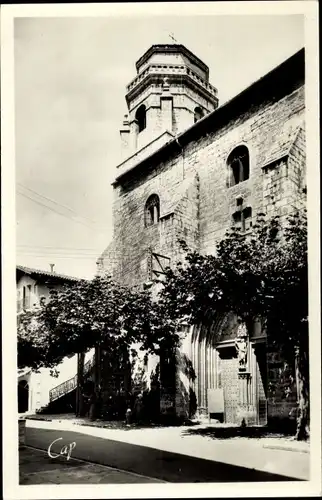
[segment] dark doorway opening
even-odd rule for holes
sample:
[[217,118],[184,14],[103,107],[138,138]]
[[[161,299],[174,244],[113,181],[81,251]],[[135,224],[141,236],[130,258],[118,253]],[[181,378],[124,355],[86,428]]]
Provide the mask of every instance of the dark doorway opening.
[[27,411],[28,411],[29,395],[29,386],[27,381],[23,380],[18,383],[18,413],[23,413]]

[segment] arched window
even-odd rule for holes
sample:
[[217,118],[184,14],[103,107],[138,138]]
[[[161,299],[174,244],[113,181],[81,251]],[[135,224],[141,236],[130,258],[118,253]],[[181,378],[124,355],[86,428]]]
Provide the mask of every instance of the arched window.
[[228,182],[227,181],[228,187],[233,186],[249,178],[249,152],[247,146],[241,145],[234,149],[230,154],[227,161],[228,171],[229,169]]
[[137,119],[138,129],[138,134],[146,128],[146,107],[143,105],[141,105],[137,110],[135,116],[136,121]]
[[199,107],[196,107],[194,110],[194,121],[195,123],[199,120],[204,116],[203,110]]
[[147,227],[158,223],[160,214],[160,203],[159,198],[156,194],[152,194],[148,199],[145,206],[145,226]]

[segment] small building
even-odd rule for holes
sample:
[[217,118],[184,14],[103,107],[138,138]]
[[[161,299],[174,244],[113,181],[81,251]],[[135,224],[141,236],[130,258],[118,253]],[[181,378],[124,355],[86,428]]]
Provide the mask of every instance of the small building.
[[[64,383],[75,376],[77,370],[76,357],[74,357],[63,361],[59,366],[59,378],[51,377],[49,369],[45,368],[40,369],[39,373],[33,372],[30,368],[18,369],[18,413],[23,414],[34,413],[49,403],[50,397],[50,391]],[[65,284],[78,282],[77,278],[60,274],[53,271],[45,271],[17,265],[16,270],[17,304],[17,319],[27,311],[31,311],[38,306],[42,297],[48,299],[50,294],[50,289],[61,289]]]

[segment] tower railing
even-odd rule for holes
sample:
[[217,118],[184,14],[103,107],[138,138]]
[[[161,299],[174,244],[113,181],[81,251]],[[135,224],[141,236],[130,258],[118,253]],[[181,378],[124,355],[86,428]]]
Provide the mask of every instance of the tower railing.
[[127,92],[129,92],[138,84],[150,74],[154,74],[158,73],[163,74],[178,74],[187,75],[191,78],[196,81],[204,88],[210,93],[216,96],[217,94],[217,89],[212,85],[208,82],[203,79],[188,67],[180,65],[150,65],[132,80],[127,87]]

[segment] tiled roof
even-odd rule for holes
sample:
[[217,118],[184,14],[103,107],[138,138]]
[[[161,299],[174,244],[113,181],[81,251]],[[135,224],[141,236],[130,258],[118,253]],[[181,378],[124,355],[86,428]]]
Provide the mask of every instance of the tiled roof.
[[35,275],[53,278],[62,280],[71,281],[76,281],[74,282],[80,281],[80,278],[78,278],[61,274],[55,273],[56,272],[45,271],[33,268],[25,267],[26,266],[16,265],[16,270],[29,275]]

